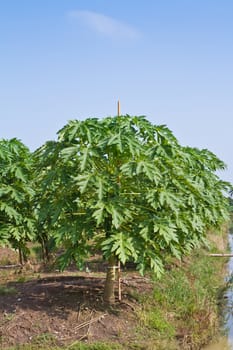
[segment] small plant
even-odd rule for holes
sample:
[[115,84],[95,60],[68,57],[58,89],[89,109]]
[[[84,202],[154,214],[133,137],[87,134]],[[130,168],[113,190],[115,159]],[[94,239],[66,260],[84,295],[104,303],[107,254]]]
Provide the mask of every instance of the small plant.
[[155,305],[153,298],[149,297],[143,303],[143,307],[138,313],[139,323],[141,328],[145,330],[145,332],[149,332],[150,336],[157,338],[162,338],[171,339],[175,334],[175,328],[167,315],[164,309],[163,311],[160,305]]
[[4,321],[10,321],[14,319],[15,315],[15,313],[4,313]]
[[1,286],[0,287],[0,295],[16,294],[17,292],[16,288],[15,287]]
[[36,344],[40,345],[40,347],[43,343],[45,347],[47,344],[48,346],[51,345],[56,345],[56,339],[54,335],[50,333],[42,333],[33,338],[33,345]]
[[148,326],[155,329],[162,335],[167,336],[165,337],[170,338],[175,335],[175,330],[171,323],[169,323],[161,312],[156,310],[154,310],[148,313]]
[[21,277],[17,278],[17,282],[20,283],[25,283],[27,280],[28,279],[24,276],[19,276]]

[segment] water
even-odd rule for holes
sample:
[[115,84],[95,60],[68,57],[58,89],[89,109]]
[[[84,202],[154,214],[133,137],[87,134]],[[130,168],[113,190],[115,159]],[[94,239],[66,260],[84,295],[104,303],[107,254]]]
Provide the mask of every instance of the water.
[[[224,315],[223,314],[224,324],[224,329],[226,332],[226,336],[221,338],[217,343],[214,343],[206,347],[204,350],[233,350],[233,257],[231,257],[228,263],[228,275],[227,279],[230,283],[229,282],[229,287],[225,295],[226,300],[226,304],[223,311]],[[231,252],[233,253],[233,236],[231,233],[229,236],[229,243]]]

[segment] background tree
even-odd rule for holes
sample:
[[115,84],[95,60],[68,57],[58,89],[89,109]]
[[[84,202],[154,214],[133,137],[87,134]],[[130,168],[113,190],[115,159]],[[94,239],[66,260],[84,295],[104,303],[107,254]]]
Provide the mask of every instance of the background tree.
[[15,138],[10,140],[0,140],[0,244],[9,244],[14,248],[19,250],[20,263],[23,263],[27,258],[28,250],[26,244],[29,241],[33,240],[34,223],[32,211],[32,205],[33,193],[32,184],[31,155],[27,147],[20,141]]
[[223,168],[224,164],[214,155],[208,151],[181,147],[167,126],[154,126],[144,117],[132,117],[128,116],[110,117],[102,119],[91,118],[83,121],[71,121],[58,132],[58,141],[45,143],[36,153],[43,197],[48,200],[40,203],[39,216],[44,212],[49,213],[49,219],[53,226],[56,243],[65,246],[65,252],[60,261],[63,268],[73,260],[81,264],[87,257],[93,246],[102,250],[103,256],[108,262],[104,299],[109,302],[114,301],[114,290],[115,268],[119,260],[123,265],[128,261],[134,261],[142,274],[147,267],[161,275],[166,257],[170,255],[180,257],[202,242],[209,226],[218,226],[227,216],[227,201],[222,193],[230,185],[219,180],[215,173],[216,169]]
[[[43,168],[38,167],[38,156],[36,151],[33,155],[33,163],[34,179],[33,184],[35,189],[34,202],[35,215],[36,219],[35,232],[35,239],[41,246],[42,259],[46,263],[50,261],[51,256],[54,246],[54,238],[56,227],[56,223],[61,210],[62,196],[59,195],[59,182],[61,177],[56,175],[57,171],[59,173],[61,167],[54,167],[53,165],[58,156],[56,148],[57,144],[51,141],[46,144],[49,151],[47,158],[47,153],[44,154],[45,161],[43,164]],[[60,188],[64,189],[65,183],[63,183]],[[47,181],[43,181],[45,176]],[[63,178],[64,176],[64,168],[63,170]],[[47,172],[49,169],[49,176]]]

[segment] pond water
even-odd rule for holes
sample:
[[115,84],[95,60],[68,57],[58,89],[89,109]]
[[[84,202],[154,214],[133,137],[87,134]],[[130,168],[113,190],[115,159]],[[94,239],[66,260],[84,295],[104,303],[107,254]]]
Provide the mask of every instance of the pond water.
[[[227,279],[230,283],[229,282],[229,287],[224,296],[226,299],[226,305],[224,306],[223,313],[224,332],[226,336],[221,338],[217,343],[210,344],[210,345],[204,348],[204,350],[233,350],[233,257],[231,257],[228,263],[228,274]],[[233,236],[231,233],[229,236],[229,243],[231,252],[233,253]]]

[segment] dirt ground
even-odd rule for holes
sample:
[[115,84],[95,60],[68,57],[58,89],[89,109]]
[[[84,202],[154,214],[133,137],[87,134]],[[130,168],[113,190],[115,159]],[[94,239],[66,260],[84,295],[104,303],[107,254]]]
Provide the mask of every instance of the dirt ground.
[[[150,290],[151,286],[148,280],[133,272],[122,275],[122,300],[118,301],[116,292],[116,304],[112,307],[107,306],[103,301],[104,274],[73,272],[60,273],[26,272],[20,272],[19,268],[0,267],[0,285],[5,285],[8,290],[0,292],[0,349],[26,343],[40,344],[47,341],[58,346],[69,345],[79,340],[86,341],[106,341],[127,343],[135,340],[135,327],[137,319],[137,301],[133,298],[134,292],[143,293]],[[1,250],[0,254],[1,258],[5,255],[13,253]]]

